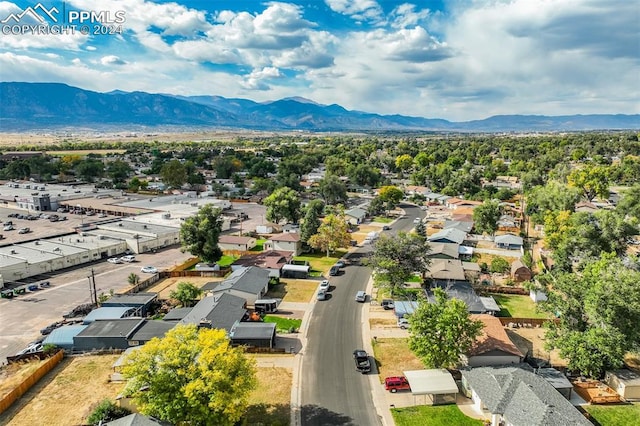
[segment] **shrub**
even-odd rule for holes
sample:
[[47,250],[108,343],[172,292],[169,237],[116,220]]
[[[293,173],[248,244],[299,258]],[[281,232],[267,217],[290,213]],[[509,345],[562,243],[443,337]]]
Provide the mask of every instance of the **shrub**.
[[125,408],[118,406],[110,400],[106,399],[99,403],[87,419],[87,423],[93,425],[97,425],[101,422],[109,422],[131,414],[129,410]]
[[490,272],[495,273],[493,272],[500,273],[505,273],[510,270],[510,265],[507,260],[501,257],[496,257],[492,259],[490,267]]

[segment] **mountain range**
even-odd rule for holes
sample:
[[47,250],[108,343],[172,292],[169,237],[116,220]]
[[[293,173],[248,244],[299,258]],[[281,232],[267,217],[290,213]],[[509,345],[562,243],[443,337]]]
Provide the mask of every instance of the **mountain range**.
[[385,115],[349,110],[337,104],[323,105],[304,98],[294,97],[261,103],[246,99],[211,96],[184,96],[117,91],[102,93],[56,83],[0,82],[0,131],[7,132],[83,129],[102,131],[116,129],[124,130],[173,128],[246,129],[284,131],[435,131],[486,132],[539,132],[640,129],[640,114],[629,115],[617,114],[550,116],[528,115],[499,115],[480,120],[462,122],[398,115]]

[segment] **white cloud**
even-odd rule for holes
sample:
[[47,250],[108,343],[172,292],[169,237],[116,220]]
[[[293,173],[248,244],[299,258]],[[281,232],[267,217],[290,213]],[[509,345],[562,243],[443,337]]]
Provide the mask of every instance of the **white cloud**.
[[109,55],[102,57],[99,61],[101,65],[105,66],[116,65],[124,65],[127,63],[126,62],[117,56],[113,55]]
[[379,4],[373,0],[324,0],[333,11],[349,16],[356,21],[368,21],[374,23],[381,23],[383,20],[383,11]]
[[254,90],[268,90],[270,87],[268,81],[282,77],[281,72],[277,68],[273,67],[266,67],[259,70],[255,70],[248,76],[247,76],[242,84],[245,89]]

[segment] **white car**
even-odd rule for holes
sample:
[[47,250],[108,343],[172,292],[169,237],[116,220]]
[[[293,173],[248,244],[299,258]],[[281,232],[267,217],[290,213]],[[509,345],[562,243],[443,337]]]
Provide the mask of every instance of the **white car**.
[[122,260],[118,258],[115,257],[107,259],[107,262],[114,264],[118,264],[122,263]]
[[322,291],[328,291],[330,286],[330,284],[328,280],[325,280],[321,281],[319,288]]
[[144,273],[150,273],[154,274],[158,272],[157,268],[153,266],[145,266],[141,268],[141,272]]
[[135,256],[131,255],[125,255],[120,258],[120,260],[124,262],[131,263],[135,261]]
[[421,221],[422,220],[418,217],[416,217],[413,221],[414,224],[419,224]]
[[397,324],[401,329],[405,329],[409,328],[409,322],[407,318],[398,318],[397,320]]

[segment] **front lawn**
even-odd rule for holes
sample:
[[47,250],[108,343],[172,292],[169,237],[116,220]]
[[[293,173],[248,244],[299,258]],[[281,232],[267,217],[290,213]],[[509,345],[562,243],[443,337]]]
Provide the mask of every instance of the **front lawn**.
[[613,405],[584,405],[582,406],[597,422],[601,426],[614,426],[637,425],[640,418],[640,404],[636,403],[635,404]]
[[275,323],[277,332],[284,333],[289,333],[292,329],[299,330],[301,325],[302,321],[301,319],[293,319],[280,317],[272,315],[266,315],[263,319],[264,322],[269,323]]
[[393,219],[385,217],[377,216],[375,217],[374,217],[372,221],[375,222],[387,224],[392,222],[393,220]]
[[501,310],[498,314],[498,316],[503,317],[528,318],[550,318],[549,314],[541,311],[539,313],[536,309],[536,305],[530,297],[525,295],[500,294],[492,293],[489,295],[492,296],[501,308]]
[[473,419],[464,415],[456,405],[443,405],[439,406],[417,406],[391,409],[392,415],[397,426],[448,426],[452,425],[461,426],[480,426],[484,424],[481,420]]
[[308,280],[281,279],[279,284],[269,287],[269,291],[265,297],[281,299],[286,302],[299,302],[306,303],[310,302],[316,291],[318,286],[318,281]]
[[249,405],[243,419],[240,423],[243,426],[260,426],[264,425],[279,426],[286,426],[290,425],[290,416],[291,412],[290,403],[292,377],[292,373],[290,369],[275,367],[262,367],[257,369],[257,385],[253,390],[249,396]]
[[386,377],[403,375],[403,371],[408,370],[419,370],[424,369],[424,365],[413,353],[408,347],[408,338],[376,338],[373,343],[373,348],[375,360],[378,367],[380,381]]
[[[331,267],[335,264],[337,260],[346,254],[346,251],[342,250],[338,250],[327,257],[325,253],[311,253],[300,256],[297,256],[292,259],[295,261],[307,261],[311,267],[311,276],[316,276],[326,274]],[[319,272],[319,275],[314,275],[313,272]]]

